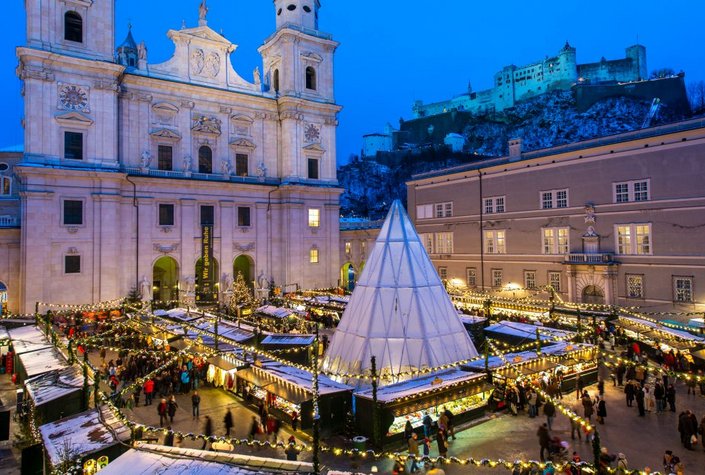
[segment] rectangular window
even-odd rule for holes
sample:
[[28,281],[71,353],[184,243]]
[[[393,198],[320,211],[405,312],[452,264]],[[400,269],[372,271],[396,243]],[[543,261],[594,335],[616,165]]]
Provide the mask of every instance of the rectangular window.
[[527,289],[535,289],[536,287],[536,271],[524,271],[524,288]]
[[163,145],[158,145],[158,169],[160,170],[169,171],[173,170],[173,149],[171,146]]
[[68,159],[79,160],[83,160],[83,134],[76,132],[70,132],[66,131],[64,134],[64,158]]
[[345,242],[344,246],[346,255],[350,255],[352,252],[352,243],[348,241],[349,242]]
[[491,230],[489,231],[485,231],[485,252],[489,254],[506,254],[506,249],[505,230]]
[[423,244],[426,251],[429,255],[434,253],[433,238],[433,234],[431,233],[423,233],[419,235],[422,243]]
[[310,263],[314,263],[314,264],[319,262],[319,250],[315,247],[310,249]]
[[626,274],[626,280],[627,294],[628,298],[643,298],[644,296],[643,275]]
[[309,209],[308,212],[308,226],[314,228],[316,228],[320,226],[320,210],[318,209]]
[[81,257],[76,255],[68,255],[64,257],[64,274],[76,274],[81,272]]
[[486,214],[501,213],[505,213],[505,199],[504,195],[499,197],[490,197],[484,199],[484,211]]
[[453,232],[444,232],[442,233],[435,233],[436,253],[439,254],[453,254]]
[[63,225],[83,225],[83,201],[77,200],[63,200]]
[[453,203],[451,202],[446,202],[448,203],[444,203],[444,217],[452,217],[453,215]]
[[542,253],[549,255],[559,255],[568,254],[569,250],[569,228],[542,228]]
[[617,254],[626,255],[649,255],[652,253],[651,240],[651,223],[645,224],[628,224],[616,226],[616,246]]
[[309,158],[308,161],[308,178],[311,179],[319,179],[319,160],[317,159]]
[[496,288],[498,288],[502,287],[503,279],[503,271],[500,269],[492,269],[492,286]]
[[673,276],[674,296],[674,301],[679,302],[693,302],[693,277],[677,276]]
[[649,184],[649,179],[642,179],[640,180],[630,181],[626,182],[614,183],[614,203],[620,203],[650,201]]
[[447,267],[439,267],[438,270],[439,276],[441,280],[447,280]]
[[425,205],[417,205],[416,209],[417,219],[426,219],[433,218],[433,205],[429,204]]
[[561,272],[549,272],[548,275],[548,282],[550,286],[555,290],[553,291],[560,292],[561,290]]
[[238,227],[251,227],[251,207],[238,207]]
[[174,217],[174,210],[175,208],[173,204],[159,204],[159,226],[174,226],[175,222]]
[[247,154],[237,153],[235,159],[236,171],[236,176],[243,177],[247,177],[249,174],[249,158]]
[[542,191],[540,194],[540,205],[541,209],[567,208],[569,206],[568,193],[568,189],[560,189],[556,190],[552,190]]
[[200,207],[201,226],[210,226],[214,225],[214,206],[205,205]]
[[471,288],[476,287],[476,268],[472,267],[473,268],[466,268],[466,278],[467,286]]
[[442,218],[444,215],[444,207],[442,203],[440,203],[435,205],[435,218]]

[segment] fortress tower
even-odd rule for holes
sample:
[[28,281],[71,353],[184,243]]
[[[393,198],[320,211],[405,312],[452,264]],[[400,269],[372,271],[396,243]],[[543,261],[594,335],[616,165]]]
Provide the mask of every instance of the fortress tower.
[[632,60],[635,73],[638,77],[639,80],[644,80],[648,79],[647,65],[646,56],[646,48],[641,45],[637,44],[626,48],[626,57]]

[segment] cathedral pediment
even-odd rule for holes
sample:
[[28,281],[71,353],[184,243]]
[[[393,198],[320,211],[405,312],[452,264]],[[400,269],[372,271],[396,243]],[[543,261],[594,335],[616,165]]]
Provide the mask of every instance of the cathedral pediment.
[[205,46],[214,47],[232,52],[237,46],[233,44],[223,36],[219,34],[207,26],[198,26],[200,27],[177,30],[171,30],[168,35],[174,42],[183,41],[193,44],[194,43],[201,43]]
[[75,111],[70,112],[60,113],[55,116],[55,120],[63,126],[81,126],[86,127],[90,126],[95,122],[89,116],[83,113]]
[[167,128],[155,128],[150,131],[150,136],[158,138],[163,138],[177,140],[181,140],[181,134],[174,130]]
[[247,139],[243,138],[234,138],[229,141],[230,146],[239,147],[252,149],[256,149],[256,144],[253,142]]
[[315,143],[302,148],[305,150],[309,152],[316,152],[323,153],[326,151],[320,144],[316,143]]

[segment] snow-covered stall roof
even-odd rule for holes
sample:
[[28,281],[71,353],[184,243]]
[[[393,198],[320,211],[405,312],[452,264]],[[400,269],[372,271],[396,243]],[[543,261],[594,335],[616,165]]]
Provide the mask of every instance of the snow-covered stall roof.
[[53,347],[49,347],[43,349],[21,354],[18,357],[26,373],[28,378],[56,370],[65,368],[69,366],[63,355],[58,350]]
[[[94,409],[54,422],[40,426],[39,430],[49,459],[53,465],[61,462],[61,454],[65,449],[65,442],[69,443],[79,456],[83,457],[108,448],[122,441],[128,441],[131,436],[130,428],[117,419],[111,410],[102,405],[99,409]],[[133,472],[126,470],[124,474]]]
[[154,314],[160,316],[164,316],[169,318],[186,322],[192,322],[199,319],[203,318],[202,314],[196,311],[192,312],[186,309],[182,308],[176,308],[166,311],[155,311]]
[[[221,320],[218,324],[218,336],[221,337],[227,338],[239,343],[247,341],[254,338],[254,334],[246,330],[237,327],[237,325]],[[198,322],[192,323],[193,326],[205,332],[215,333],[215,325],[213,321],[203,320]],[[204,342],[207,337],[204,336]]]
[[314,335],[300,334],[270,334],[264,338],[261,342],[262,345],[281,345],[304,346],[311,345],[314,341],[315,337]]
[[483,323],[487,321],[487,318],[483,317],[463,314],[459,314],[460,320],[465,324],[479,324]]
[[8,330],[13,346],[16,355],[51,347],[52,346],[40,329],[35,326],[30,325]]
[[420,239],[400,202],[396,199],[391,208],[326,353],[323,363],[323,369],[334,374],[359,374],[368,372],[374,355],[379,375],[392,376],[405,372],[437,367],[477,356],[477,352],[464,327]]
[[[521,364],[540,359],[535,350],[518,352],[503,354],[504,358],[497,356],[490,356],[488,360],[488,366],[490,370],[497,370],[505,367],[509,367],[513,364]],[[558,342],[541,348],[542,355],[559,356],[563,356],[574,351],[594,349],[594,346],[589,344],[564,342]],[[477,360],[462,366],[473,371],[485,371],[485,358]],[[505,360],[510,362],[506,364]]]
[[80,369],[75,366],[70,366],[36,376],[25,381],[25,385],[29,395],[37,407],[72,393],[83,390],[84,378]]
[[703,318],[691,318],[688,323],[689,326],[696,328],[701,329],[705,328],[705,319]]
[[178,474],[219,475],[248,475],[292,473],[302,474],[313,473],[313,467],[311,463],[228,453],[137,443],[135,449],[131,449],[112,461],[100,471],[100,475],[126,475]]
[[269,305],[265,305],[257,308],[256,312],[265,315],[272,317],[279,318],[284,318],[288,317],[294,313],[291,309]]
[[620,315],[618,321],[644,326],[670,336],[675,339],[687,340],[688,341],[700,343],[705,343],[705,337],[697,336],[683,330],[674,329],[664,325],[639,318]]
[[567,331],[543,326],[504,320],[484,328],[485,332],[499,334],[532,340],[536,340],[536,330],[539,329],[539,336],[542,341],[548,341],[557,338],[562,338],[569,339],[575,336],[575,332]]
[[[476,381],[479,383],[486,379],[486,375],[464,371],[457,369],[450,369],[431,373],[427,375],[402,382],[380,387],[377,393],[377,401],[384,403],[389,403],[404,398],[412,397],[422,392],[433,391],[439,391],[445,388],[467,381]],[[357,396],[369,399],[373,399],[372,389],[356,393]]]

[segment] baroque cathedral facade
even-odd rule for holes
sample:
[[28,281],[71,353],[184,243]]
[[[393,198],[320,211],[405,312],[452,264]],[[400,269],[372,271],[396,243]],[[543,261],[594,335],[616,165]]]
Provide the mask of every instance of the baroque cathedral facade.
[[333,59],[338,43],[318,29],[319,0],[274,0],[276,31],[259,47],[263,68],[254,70],[252,83],[237,74],[231,59],[236,46],[208,26],[208,6],[201,2],[197,27],[169,30],[168,37],[174,44],[174,56],[163,64],[150,64],[145,44],[136,42],[131,33],[115,48],[115,0],[27,0],[27,44],[17,49],[24,101],[25,151],[13,169],[19,196],[19,242],[3,251],[15,265],[8,266],[0,280],[16,283],[7,287],[9,311],[32,312],[36,302],[79,304],[112,300],[126,295],[135,287],[145,300],[225,301],[239,272],[250,285],[262,291],[274,286],[287,290],[337,285],[339,274],[339,190],[336,177],[336,135],[338,106],[334,100]]

